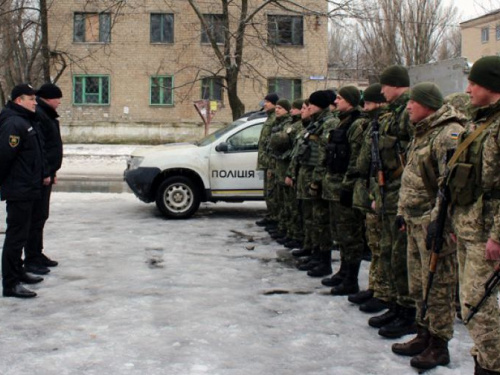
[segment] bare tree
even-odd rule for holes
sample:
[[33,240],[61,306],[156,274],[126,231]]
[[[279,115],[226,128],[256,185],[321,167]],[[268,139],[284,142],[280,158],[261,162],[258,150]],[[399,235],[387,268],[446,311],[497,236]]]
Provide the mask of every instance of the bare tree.
[[372,0],[365,3],[365,14],[370,15],[359,19],[360,28],[359,37],[362,41],[367,56],[372,62],[374,67],[379,70],[387,65],[394,64],[412,65],[423,64],[437,59],[440,51],[440,46],[447,36],[450,29],[458,24],[457,9],[453,6],[445,6],[442,0]]

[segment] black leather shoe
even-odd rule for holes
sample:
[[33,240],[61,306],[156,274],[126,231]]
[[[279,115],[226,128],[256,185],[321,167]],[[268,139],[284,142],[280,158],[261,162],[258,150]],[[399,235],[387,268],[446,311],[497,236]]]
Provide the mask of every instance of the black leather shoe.
[[27,263],[29,264],[25,264],[24,267],[25,271],[28,272],[39,275],[44,275],[50,272],[50,269],[43,265],[35,263]]
[[290,241],[291,239],[285,236],[286,237],[280,238],[279,238],[275,241],[279,244],[284,245],[285,243]]
[[312,253],[313,252],[309,249],[305,249],[301,248],[303,249],[294,250],[292,251],[292,255],[295,257],[299,258],[300,257],[310,256]]
[[44,280],[42,277],[36,276],[32,276],[26,273],[22,273],[19,279],[22,283],[29,284],[35,284],[43,281]]
[[21,285],[20,284],[16,284],[16,285],[10,288],[4,288],[3,291],[3,296],[6,297],[27,298],[32,298],[37,296],[38,295],[34,292],[27,289]]
[[41,264],[46,267],[56,267],[58,264],[58,262],[51,259],[44,254],[42,254],[41,257]]

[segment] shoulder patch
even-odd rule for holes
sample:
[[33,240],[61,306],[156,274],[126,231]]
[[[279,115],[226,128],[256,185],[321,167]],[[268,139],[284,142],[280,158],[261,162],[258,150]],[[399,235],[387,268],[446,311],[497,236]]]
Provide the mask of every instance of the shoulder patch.
[[20,137],[15,135],[10,135],[9,138],[9,145],[13,148],[17,147],[19,145],[20,141]]
[[458,139],[459,134],[458,132],[454,132],[450,134],[451,138],[451,139],[456,140]]

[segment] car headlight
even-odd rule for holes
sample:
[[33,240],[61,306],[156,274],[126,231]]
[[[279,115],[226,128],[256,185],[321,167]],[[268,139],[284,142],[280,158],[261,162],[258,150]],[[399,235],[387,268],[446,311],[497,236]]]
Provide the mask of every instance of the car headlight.
[[129,170],[133,170],[138,168],[144,159],[144,157],[137,157],[131,156],[127,161],[127,169]]

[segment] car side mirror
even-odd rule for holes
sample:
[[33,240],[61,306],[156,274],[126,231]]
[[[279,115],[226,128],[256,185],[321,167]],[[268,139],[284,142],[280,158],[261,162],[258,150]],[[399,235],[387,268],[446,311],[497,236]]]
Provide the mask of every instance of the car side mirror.
[[229,148],[229,147],[228,143],[224,142],[222,142],[216,146],[215,149],[218,152],[228,152]]

